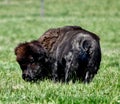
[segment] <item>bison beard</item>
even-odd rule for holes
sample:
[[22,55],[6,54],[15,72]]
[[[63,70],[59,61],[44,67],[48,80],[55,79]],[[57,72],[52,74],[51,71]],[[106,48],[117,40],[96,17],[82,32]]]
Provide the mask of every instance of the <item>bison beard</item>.
[[101,51],[99,41],[99,37],[93,33],[90,32],[85,30],[80,27],[76,26],[67,26],[60,28],[50,29],[43,34],[38,40],[21,44],[16,47],[15,50],[16,58],[22,70],[22,75],[24,80],[29,81],[35,81],[39,79],[49,78],[55,81],[58,81],[67,82],[71,80],[73,81],[80,80],[86,83],[86,82],[89,83],[93,78],[95,74],[97,74],[100,65],[101,59]]

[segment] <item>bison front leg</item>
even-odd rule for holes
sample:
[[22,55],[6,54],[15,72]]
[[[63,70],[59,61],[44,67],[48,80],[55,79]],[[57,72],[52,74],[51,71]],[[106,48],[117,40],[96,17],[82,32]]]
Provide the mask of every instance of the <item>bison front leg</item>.
[[69,52],[67,56],[66,54],[65,61],[66,59],[65,72],[65,82],[68,82],[70,79],[71,73],[71,69],[73,58],[73,53],[71,52]]
[[66,63],[65,74],[65,82],[68,82],[70,79],[70,73],[71,61]]
[[55,61],[52,66],[52,77],[53,75],[52,79],[54,82],[58,81],[58,72],[57,74],[58,67],[58,63],[59,62]]

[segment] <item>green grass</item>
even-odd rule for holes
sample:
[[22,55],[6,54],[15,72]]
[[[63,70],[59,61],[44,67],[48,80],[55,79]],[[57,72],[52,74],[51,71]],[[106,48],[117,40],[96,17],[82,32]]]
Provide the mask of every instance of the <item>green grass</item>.
[[[118,0],[58,0],[45,0],[45,16],[40,18],[40,0],[9,0],[8,4],[5,0],[0,0],[0,104],[120,104],[120,11],[120,1]],[[43,81],[36,83],[29,83],[22,80],[21,75],[21,71],[18,64],[15,60],[14,49],[17,45],[17,44],[21,42],[28,41],[39,38],[47,29],[55,27],[64,26],[67,25],[78,25],[99,35],[101,39],[102,56],[102,60],[100,69],[98,73],[90,84],[86,85],[82,83],[77,82],[73,84],[73,83],[66,84],[58,83],[54,83],[48,80]]]

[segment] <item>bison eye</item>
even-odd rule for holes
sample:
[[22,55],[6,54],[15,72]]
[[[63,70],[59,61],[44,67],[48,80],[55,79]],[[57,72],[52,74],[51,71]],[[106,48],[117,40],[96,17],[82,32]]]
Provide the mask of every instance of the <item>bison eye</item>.
[[25,70],[27,68],[26,64],[21,64],[20,66],[22,70]]
[[25,65],[26,63],[26,61],[24,60],[20,61],[17,62],[21,65]]

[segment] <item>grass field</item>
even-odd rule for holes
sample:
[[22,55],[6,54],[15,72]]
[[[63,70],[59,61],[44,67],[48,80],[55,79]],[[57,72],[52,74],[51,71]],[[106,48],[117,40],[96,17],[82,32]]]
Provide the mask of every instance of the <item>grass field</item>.
[[[44,10],[45,14],[43,18],[40,15],[40,0],[0,0],[0,104],[120,104],[120,0],[45,0]],[[36,83],[29,83],[22,80],[21,75],[21,71],[15,59],[14,50],[18,43],[35,39],[39,38],[41,34],[43,34],[47,29],[55,27],[64,26],[66,25],[77,25],[82,27],[99,35],[101,39],[102,56],[102,60],[100,70],[91,83],[86,85],[82,83],[77,82],[73,84],[73,83],[66,84],[58,83],[54,83],[48,80],[43,81]]]

